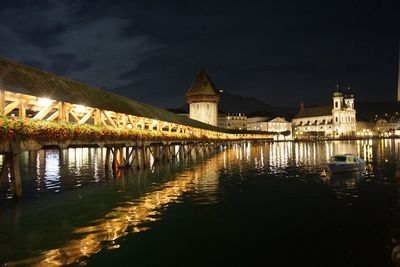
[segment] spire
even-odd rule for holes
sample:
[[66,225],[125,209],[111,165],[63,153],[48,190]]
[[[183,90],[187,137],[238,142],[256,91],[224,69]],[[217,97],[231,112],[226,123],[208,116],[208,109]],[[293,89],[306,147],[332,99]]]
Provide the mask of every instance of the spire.
[[340,91],[339,81],[336,85],[336,89],[333,95],[334,97],[341,96],[342,96],[342,94]]
[[351,90],[351,84],[349,83],[347,87],[347,90],[345,94],[345,98],[354,98],[354,95],[352,91]]

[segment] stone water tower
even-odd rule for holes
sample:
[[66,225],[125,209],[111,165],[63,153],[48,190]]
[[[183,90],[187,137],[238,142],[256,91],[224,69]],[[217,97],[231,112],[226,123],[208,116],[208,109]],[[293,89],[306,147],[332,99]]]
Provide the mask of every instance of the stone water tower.
[[217,126],[218,114],[218,103],[220,98],[219,93],[215,86],[212,82],[208,75],[207,71],[202,67],[198,73],[196,78],[186,94],[189,107],[189,118],[196,120],[212,125]]

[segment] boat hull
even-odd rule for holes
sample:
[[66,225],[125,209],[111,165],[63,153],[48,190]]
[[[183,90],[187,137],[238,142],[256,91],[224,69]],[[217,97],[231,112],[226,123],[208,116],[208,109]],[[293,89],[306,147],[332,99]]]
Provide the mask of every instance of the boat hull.
[[359,163],[347,163],[343,164],[329,163],[328,166],[330,173],[339,173],[348,172],[363,171],[365,168],[365,164]]

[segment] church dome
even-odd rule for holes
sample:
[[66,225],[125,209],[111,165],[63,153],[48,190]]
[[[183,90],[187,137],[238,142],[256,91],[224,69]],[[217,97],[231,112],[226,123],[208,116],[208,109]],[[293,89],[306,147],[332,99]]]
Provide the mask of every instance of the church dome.
[[338,97],[342,97],[343,95],[341,92],[337,91],[335,92],[334,92],[333,96]]
[[338,83],[336,86],[336,89],[334,93],[333,94],[334,97],[342,97],[343,95],[340,90],[339,85]]

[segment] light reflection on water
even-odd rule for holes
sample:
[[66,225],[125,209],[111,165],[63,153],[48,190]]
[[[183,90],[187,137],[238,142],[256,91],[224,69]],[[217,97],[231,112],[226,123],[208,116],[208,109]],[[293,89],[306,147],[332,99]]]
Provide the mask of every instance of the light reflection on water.
[[[102,214],[92,210],[93,216],[90,220],[82,220],[78,226],[67,230],[63,239],[52,243],[45,244],[40,248],[33,250],[29,247],[20,254],[9,257],[0,253],[1,259],[7,261],[9,265],[35,265],[40,266],[69,264],[79,262],[104,249],[116,249],[125,244],[118,241],[121,237],[152,229],[148,222],[161,220],[164,211],[168,206],[181,201],[184,194],[190,193],[197,205],[211,205],[221,201],[221,187],[232,182],[240,183],[255,176],[289,178],[308,182],[310,181],[325,184],[335,192],[338,199],[351,206],[360,195],[359,184],[363,181],[370,181],[378,175],[382,183],[387,183],[385,175],[377,167],[386,162],[393,162],[399,166],[400,140],[363,140],[361,141],[339,141],[315,143],[281,142],[257,145],[246,144],[233,146],[207,160],[183,161],[170,164],[163,167],[154,165],[154,158],[150,169],[145,171],[126,173],[121,176],[104,170],[105,152],[101,149],[91,148],[66,150],[61,153],[57,150],[49,150],[41,151],[34,155],[26,153],[22,158],[23,162],[24,186],[25,197],[22,201],[37,198],[36,205],[41,205],[41,196],[49,200],[53,198],[51,193],[61,193],[61,198],[55,201],[64,201],[62,192],[74,192],[79,186],[80,196],[85,194],[85,190],[94,190],[89,183],[103,183],[112,180],[116,186],[106,185],[112,191],[108,210]],[[343,153],[353,153],[367,160],[370,166],[367,173],[362,176],[355,174],[338,177],[321,178],[319,174],[331,156]],[[97,203],[90,202],[90,206],[73,199],[71,205],[82,205],[82,209],[95,209]],[[3,196],[10,197],[11,191],[4,180],[1,184]],[[66,213],[64,220],[72,220],[80,215]],[[34,183],[27,181],[34,168],[36,178]],[[186,168],[167,171],[161,168],[170,168],[174,165]],[[37,221],[31,228],[44,227],[44,223]],[[0,226],[9,223],[5,217],[0,217]],[[131,193],[132,188],[141,188],[141,193]],[[25,237],[17,235],[19,239],[16,243],[24,242]],[[43,231],[40,240],[47,240]],[[141,179],[148,179],[144,187]],[[5,204],[12,206],[12,201]],[[24,224],[20,220],[17,225]],[[13,237],[12,232],[7,237]],[[221,181],[222,173],[225,178]],[[29,226],[25,231],[30,232]]]

